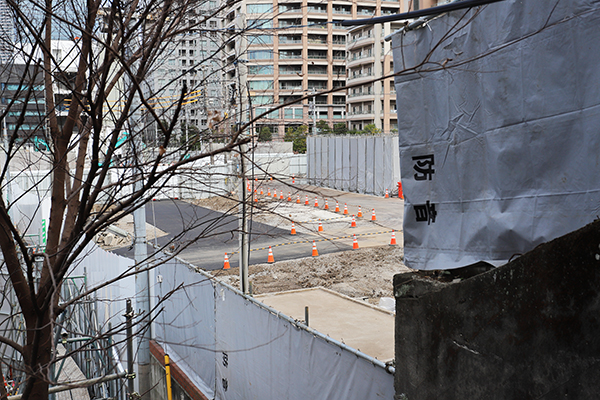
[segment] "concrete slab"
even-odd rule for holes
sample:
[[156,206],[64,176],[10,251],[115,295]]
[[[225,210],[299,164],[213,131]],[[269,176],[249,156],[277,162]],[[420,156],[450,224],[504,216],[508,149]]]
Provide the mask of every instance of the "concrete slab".
[[297,320],[304,320],[305,306],[309,306],[309,323],[310,327],[366,354],[385,362],[392,360],[394,356],[394,317],[392,313],[382,309],[323,288],[313,288],[254,296],[256,299],[273,308]]

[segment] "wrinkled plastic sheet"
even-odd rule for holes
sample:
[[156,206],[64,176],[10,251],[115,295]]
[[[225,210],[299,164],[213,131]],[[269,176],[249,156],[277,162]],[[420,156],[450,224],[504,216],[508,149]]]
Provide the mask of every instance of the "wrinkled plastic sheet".
[[429,63],[415,68],[417,72],[398,76],[395,81],[398,107],[399,146],[405,202],[404,226],[405,262],[410,267],[420,269],[451,269],[483,260],[498,265],[547,241],[584,226],[600,214],[600,75],[600,2],[596,0],[522,1],[507,0],[485,6],[477,16],[477,10],[453,12],[429,22],[428,27],[392,36],[395,72],[416,67],[432,50]]
[[252,303],[228,289],[217,284],[216,315],[217,361],[216,372],[216,398],[229,400],[264,399],[346,399],[350,400],[393,399],[394,395],[393,375],[374,365],[367,360],[322,339],[303,329],[299,329],[277,315]]

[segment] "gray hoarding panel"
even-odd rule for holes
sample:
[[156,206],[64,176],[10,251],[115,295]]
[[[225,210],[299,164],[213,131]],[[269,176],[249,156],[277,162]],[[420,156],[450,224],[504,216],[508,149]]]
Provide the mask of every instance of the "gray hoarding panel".
[[385,174],[384,170],[386,169],[385,160],[385,153],[387,150],[384,146],[384,137],[374,137],[374,174],[373,178],[374,186],[374,194],[379,195],[384,195],[386,187],[385,180]]
[[356,138],[357,144],[357,187],[359,193],[365,193],[366,189],[366,172],[367,168],[366,159],[366,138],[360,137]]
[[342,158],[342,190],[348,191],[351,190],[350,187],[351,166],[350,159],[350,140],[347,138],[343,138],[342,143],[342,152],[341,150]]
[[347,137],[345,138],[349,143],[350,148],[349,169],[349,190],[354,192],[358,191],[358,167],[359,163],[358,159],[359,145],[357,138],[351,138]]
[[317,185],[321,185],[322,183],[322,156],[321,152],[322,146],[322,141],[315,138],[315,151],[314,155],[315,159],[315,178],[313,182],[313,184]]
[[336,184],[336,162],[335,155],[336,151],[335,144],[335,137],[330,137],[326,139],[328,148],[328,162],[327,181],[326,186],[334,188]]
[[527,252],[537,245],[587,224],[600,212],[600,174],[596,173],[600,162],[600,99],[598,85],[589,85],[600,77],[600,8],[596,1],[558,1],[556,8],[549,7],[544,0],[526,2],[508,1],[487,5],[477,16],[473,10],[465,17],[474,19],[466,25],[458,23],[463,13],[450,13],[430,22],[428,28],[395,35],[393,41],[395,71],[418,65],[433,48],[430,62],[446,65],[444,70],[429,71],[427,66],[417,68],[418,74],[399,76],[395,80],[398,99],[399,139],[402,179],[406,200],[404,225],[405,257],[408,266],[420,269],[450,269],[482,260],[499,265],[515,254]]
[[366,157],[365,161],[365,192],[370,194],[374,194],[374,181],[375,177],[374,173],[375,159],[375,137],[369,137],[365,139],[365,153]]
[[344,182],[343,175],[343,138],[339,137],[335,137],[335,161],[336,169],[335,173],[336,177],[335,185],[334,187],[340,191],[343,187],[343,180]]

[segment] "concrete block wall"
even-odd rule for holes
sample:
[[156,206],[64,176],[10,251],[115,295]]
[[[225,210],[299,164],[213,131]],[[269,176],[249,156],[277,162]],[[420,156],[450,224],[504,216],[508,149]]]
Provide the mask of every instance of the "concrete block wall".
[[503,266],[467,279],[455,276],[445,283],[421,273],[398,274],[394,278],[396,301],[395,347],[396,367],[395,383],[396,399],[499,399],[596,399],[600,397],[600,220],[581,229],[542,245]]

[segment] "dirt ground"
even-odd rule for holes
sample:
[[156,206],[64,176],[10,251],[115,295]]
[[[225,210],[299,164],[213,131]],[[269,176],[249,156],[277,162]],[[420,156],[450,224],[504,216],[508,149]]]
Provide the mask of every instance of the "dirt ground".
[[[276,262],[272,264],[258,264],[249,266],[249,279],[251,283],[253,294],[271,293],[305,288],[324,287],[354,298],[365,300],[372,304],[378,304],[380,297],[393,297],[393,274],[412,271],[403,264],[403,250],[401,246],[380,246],[298,259],[297,260]],[[213,197],[208,199],[194,200],[194,204],[216,210],[223,211],[229,210],[238,204],[233,200],[219,197]],[[239,268],[215,271],[214,275],[235,287],[239,287]],[[268,218],[273,222],[273,215]]]
[[[412,271],[403,265],[403,249],[398,246],[381,246],[383,247],[367,248],[288,261],[283,261],[270,264],[261,264],[249,266],[249,279],[251,283],[253,294],[271,293],[304,288],[324,287],[354,298],[365,300],[372,304],[378,304],[380,297],[393,297],[393,276],[398,273]],[[232,268],[228,270],[215,271],[214,275],[235,287],[239,287],[239,268]]]
[[[348,251],[268,264],[251,265],[248,270],[253,294],[271,293],[304,288],[324,287],[354,298],[365,300],[372,304],[378,304],[381,297],[393,297],[393,274],[412,271],[403,264],[403,250],[401,245],[395,246],[363,247],[357,250]],[[193,204],[224,212],[238,207],[236,200],[220,197],[213,197],[206,199],[192,200]],[[232,269],[213,271],[214,275],[235,287],[239,287],[239,268]],[[133,222],[131,216],[127,216],[117,226],[128,232],[133,233]],[[131,238],[119,238],[114,234],[115,238],[113,242],[104,244],[99,240],[107,249],[126,241],[130,242]],[[166,234],[148,224],[147,231],[149,238]],[[273,213],[265,213],[265,220],[268,218],[273,224]],[[260,212],[254,216],[261,219]]]

